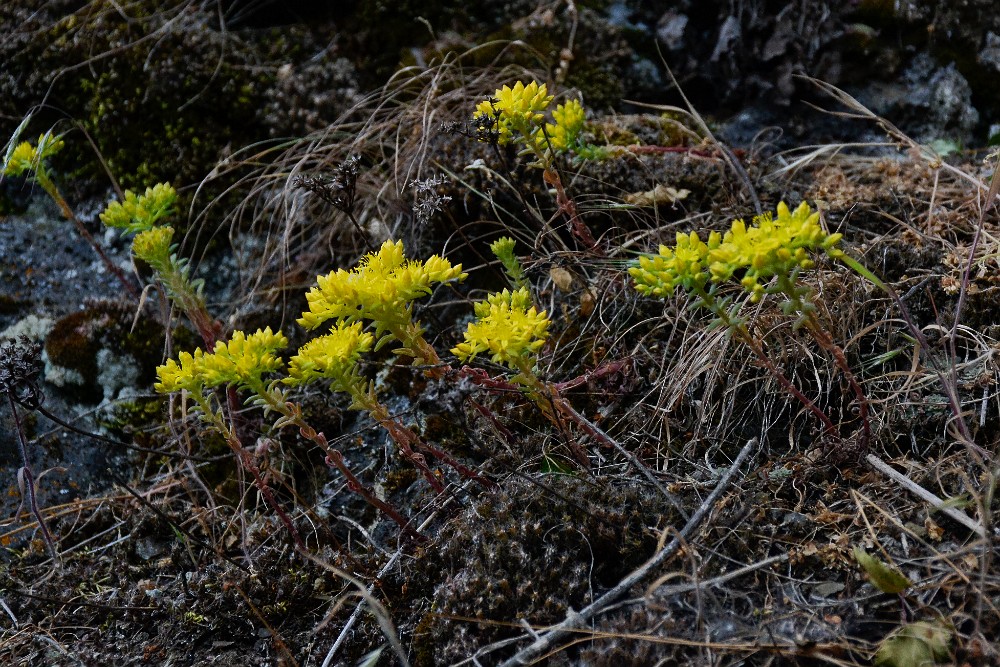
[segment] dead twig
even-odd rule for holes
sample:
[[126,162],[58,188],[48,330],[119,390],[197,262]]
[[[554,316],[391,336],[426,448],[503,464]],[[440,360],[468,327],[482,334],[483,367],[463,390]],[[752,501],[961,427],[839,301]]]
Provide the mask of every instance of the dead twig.
[[888,477],[907,490],[930,504],[936,509],[955,521],[961,524],[981,537],[985,537],[985,530],[981,522],[976,521],[964,513],[952,507],[947,506],[946,502],[931,492],[925,489],[897,471],[873,454],[867,454],[866,459],[871,466]]

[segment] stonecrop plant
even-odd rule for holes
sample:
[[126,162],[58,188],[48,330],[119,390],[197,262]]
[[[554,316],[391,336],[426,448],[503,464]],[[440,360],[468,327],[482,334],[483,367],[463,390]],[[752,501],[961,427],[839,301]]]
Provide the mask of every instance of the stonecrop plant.
[[478,302],[473,306],[478,321],[470,323],[464,333],[465,342],[459,344],[450,351],[464,363],[471,360],[481,353],[487,353],[495,363],[503,364],[518,372],[513,381],[534,389],[540,388],[541,384],[534,372],[537,354],[546,342],[550,322],[545,311],[539,311],[533,304],[531,294],[525,286],[512,291],[507,289],[488,295],[485,301]]
[[[355,477],[340,452],[305,420],[300,406],[289,398],[285,387],[298,387],[313,383],[326,383],[331,391],[349,395],[352,409],[367,412],[392,438],[404,458],[413,464],[437,493],[445,490],[440,478],[428,466],[426,454],[450,466],[463,476],[490,488],[494,484],[441,449],[423,441],[414,431],[399,421],[376,396],[375,383],[364,376],[359,367],[362,356],[393,339],[403,344],[396,352],[445,370],[432,346],[423,337],[423,328],[413,318],[412,301],[429,294],[434,284],[465,279],[462,267],[436,255],[425,261],[406,260],[402,242],[386,241],[378,252],[367,254],[355,270],[339,270],[318,278],[317,285],[307,294],[308,308],[298,322],[307,328],[317,328],[333,319],[329,331],[305,343],[288,361],[287,372],[278,352],[287,346],[287,337],[268,328],[249,335],[237,330],[228,341],[217,341],[213,352],[183,352],[157,369],[159,381],[154,388],[161,393],[181,392],[192,397],[207,421],[224,435],[236,453],[244,451],[231,424],[226,421],[212,390],[221,387],[249,393],[248,403],[279,416],[273,425],[277,430],[291,425],[325,452],[327,463],[339,469],[351,488],[409,532],[413,530],[403,516]],[[374,333],[365,330],[369,323],[374,324]]]
[[[228,342],[219,340],[210,354],[197,349],[193,353],[181,352],[176,361],[171,359],[157,368],[158,381],[153,387],[160,393],[181,393],[182,398],[190,398],[195,402],[203,419],[221,434],[244,466],[253,474],[256,485],[270,506],[275,509],[293,535],[297,535],[297,531],[274,497],[242,443],[232,421],[225,416],[222,404],[213,390],[218,386],[249,392],[248,403],[280,415],[274,427],[297,426],[302,435],[316,444],[324,451],[328,465],[335,466],[344,476],[350,488],[409,532],[409,522],[396,510],[358,480],[347,465],[341,453],[329,445],[325,437],[310,426],[303,418],[299,406],[287,400],[280,383],[295,384],[299,379],[292,376],[282,378],[274,376],[284,368],[284,362],[278,353],[287,346],[288,340],[281,332],[275,333],[269,327],[248,335],[241,331],[234,332]],[[360,353],[371,346],[371,334],[361,334],[360,323],[344,331],[335,361],[330,351],[326,356],[326,368],[341,368],[341,389],[352,383],[347,378],[361,382],[360,376],[350,370]],[[352,341],[346,339],[354,333]]]
[[[558,427],[563,428],[562,420],[569,419],[589,435],[606,444],[612,443],[611,439],[584,416],[575,410],[568,400],[561,395],[559,386],[540,378],[537,371],[538,355],[548,340],[551,322],[546,312],[536,307],[524,276],[523,269],[514,253],[514,240],[504,237],[491,244],[491,249],[504,267],[513,288],[490,294],[484,300],[474,304],[476,320],[469,323],[463,335],[465,340],[450,350],[463,363],[473,362],[478,355],[488,355],[493,362],[507,366],[514,374],[508,380],[472,375],[474,380],[487,387],[505,390],[518,389],[537,406],[541,413]],[[589,468],[589,459],[583,446],[574,439],[569,439],[568,445],[578,463],[585,468]]]
[[442,365],[439,355],[423,336],[424,328],[413,318],[413,301],[430,294],[433,284],[463,281],[467,276],[460,265],[453,266],[448,260],[436,255],[424,261],[406,259],[402,241],[389,241],[383,243],[378,252],[366,254],[357,267],[349,271],[341,269],[317,278],[317,284],[306,294],[308,309],[297,322],[307,329],[315,329],[330,320],[351,323],[365,321],[375,324],[376,350],[394,339],[402,345],[393,352],[413,358],[415,364],[428,365],[428,372],[434,374]]
[[[525,152],[534,154],[541,166],[549,167],[555,154],[573,153],[585,157],[594,157],[593,152],[597,149],[584,141],[583,132],[585,126],[586,112],[580,100],[572,99],[549,110],[555,96],[548,94],[547,85],[533,81],[528,84],[518,81],[513,87],[505,86],[496,90],[493,96],[479,102],[473,115],[473,123],[479,137],[487,142],[494,141],[500,145],[515,143],[520,144]],[[551,118],[551,122],[547,122],[547,113]]]
[[63,216],[73,223],[81,237],[89,244],[101,260],[106,270],[114,276],[131,296],[138,300],[140,295],[134,284],[128,279],[122,271],[107,255],[72,209],[62,194],[50,173],[49,162],[66,145],[61,135],[55,135],[51,130],[42,134],[34,145],[27,141],[17,142],[20,131],[31,120],[29,115],[22,123],[11,142],[0,166],[0,174],[10,177],[24,177],[38,184],[59,208]]
[[603,157],[603,150],[585,140],[586,112],[580,100],[572,99],[549,110],[555,96],[549,94],[546,85],[533,81],[527,84],[519,81],[512,87],[506,85],[496,90],[492,96],[478,103],[472,117],[472,126],[478,139],[494,146],[502,161],[502,154],[498,147],[513,144],[521,146],[521,154],[534,156],[534,165],[542,169],[544,182],[555,190],[557,203],[572,232],[591,249],[596,249],[597,243],[590,231],[578,215],[575,203],[567,194],[557,167],[556,156],[567,155],[582,160]]
[[141,195],[126,189],[123,202],[111,201],[99,217],[106,226],[135,234],[132,244],[132,255],[151,266],[163,292],[188,318],[198,331],[206,345],[211,346],[218,340],[222,329],[221,324],[209,314],[203,293],[203,280],[191,278],[189,260],[178,255],[177,246],[173,241],[176,229],[160,222],[174,214],[177,197],[176,191],[169,183],[160,183],[145,190]]
[[755,217],[749,226],[742,220],[734,220],[726,233],[711,232],[706,242],[695,232],[678,232],[673,248],[661,244],[658,254],[640,257],[629,270],[637,291],[644,295],[667,298],[679,289],[695,297],[693,307],[706,309],[714,315],[716,324],[724,327],[749,348],[780,384],[819,418],[826,432],[839,437],[839,429],[822,410],[791,383],[772,361],[758,338],[750,332],[745,321],[739,315],[741,304],[719,295],[719,287],[735,279],[749,294],[750,302],[758,302],[766,295],[780,296],[784,314],[795,317],[794,328],[804,327],[824,350],[830,353],[854,392],[862,425],[859,442],[862,449],[867,447],[870,436],[867,398],[849,366],[842,350],[833,340],[817,318],[811,288],[797,281],[801,273],[815,267],[814,255],[823,254],[834,260],[845,260],[847,255],[838,247],[843,235],[825,231],[820,223],[820,214],[803,202],[793,211],[783,202],[778,204],[776,215],[768,213]]

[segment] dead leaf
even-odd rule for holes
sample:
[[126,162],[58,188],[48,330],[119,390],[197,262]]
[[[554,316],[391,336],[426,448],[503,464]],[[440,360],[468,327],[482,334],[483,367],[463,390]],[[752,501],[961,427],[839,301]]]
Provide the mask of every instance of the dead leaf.
[[931,518],[927,517],[924,522],[924,526],[930,538],[935,541],[940,541],[943,537],[944,532],[943,528],[939,525]]
[[550,276],[557,288],[564,292],[568,292],[572,288],[574,281],[574,277],[572,273],[564,268],[560,267],[552,267],[549,272]]
[[596,307],[596,296],[593,289],[588,288],[583,291],[580,298],[580,312],[583,317],[589,317],[594,311]]
[[815,514],[812,518],[816,522],[824,524],[833,524],[838,522],[855,518],[853,515],[835,512],[826,507],[822,503],[818,503],[818,507],[820,511]]
[[633,193],[625,195],[624,202],[641,207],[649,207],[657,205],[672,205],[686,198],[691,192],[687,189],[676,189],[672,187],[659,184],[652,190],[643,192]]
[[953,634],[953,630],[940,620],[934,622],[928,621],[920,621],[903,626],[884,639],[881,643],[875,657],[875,665],[889,667],[905,667],[928,666],[943,662],[947,662],[950,656],[950,646]]

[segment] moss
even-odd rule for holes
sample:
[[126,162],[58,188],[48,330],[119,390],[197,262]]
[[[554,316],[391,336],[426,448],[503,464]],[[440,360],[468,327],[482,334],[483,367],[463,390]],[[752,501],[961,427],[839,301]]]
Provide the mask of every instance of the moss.
[[382,485],[385,490],[387,496],[392,496],[399,492],[408,489],[413,483],[417,481],[419,473],[415,468],[406,467],[394,470],[386,474],[385,479]]
[[[535,484],[523,479],[511,483],[499,493],[487,495],[441,531],[435,544],[422,551],[406,589],[407,599],[398,601],[396,607],[414,612],[413,653],[423,657],[419,664],[447,664],[506,634],[506,623],[522,617],[535,625],[553,621],[565,614],[567,607],[581,608],[599,588],[615,583],[651,552],[656,542],[651,517],[669,520],[663,500],[639,485],[552,475],[539,478]],[[502,622],[495,625],[480,625],[451,618],[479,618]],[[428,609],[425,597],[433,601]]]
[[[287,108],[303,101],[281,94],[288,79],[305,78],[303,86],[323,91],[322,67],[295,69],[296,64],[309,61],[329,38],[300,26],[265,31],[231,31],[215,25],[215,12],[187,2],[161,3],[139,0],[120,9],[117,4],[100,0],[84,3],[49,3],[40,11],[36,3],[16,0],[0,8],[0,28],[6,36],[0,54],[8,70],[19,75],[0,79],[0,133],[9,136],[25,110],[46,101],[34,124],[43,130],[68,115],[85,131],[123,187],[135,188],[166,180],[181,186],[200,182],[221,158],[238,147],[294,131]],[[55,166],[65,173],[103,182],[106,174],[87,140],[71,141]],[[336,95],[336,88],[320,102],[321,110],[331,121],[352,100]],[[293,68],[279,76],[283,64]],[[59,108],[58,117],[44,109]]]
[[140,432],[149,425],[160,422],[164,419],[164,398],[157,396],[118,401],[114,403],[110,413],[103,417],[99,422],[101,426],[114,432],[134,434],[138,443],[142,446],[151,447],[153,443],[140,441],[149,439],[140,437]]
[[[56,322],[45,339],[45,351],[51,364],[78,373],[82,381],[81,398],[93,399],[100,372],[98,359],[102,350],[107,350],[114,356],[133,359],[138,368],[137,382],[146,387],[152,382],[156,365],[161,361],[164,336],[163,326],[149,317],[142,317],[133,325],[134,312],[132,306],[112,301],[94,301],[86,309],[63,317]],[[181,333],[180,342],[190,337]]]

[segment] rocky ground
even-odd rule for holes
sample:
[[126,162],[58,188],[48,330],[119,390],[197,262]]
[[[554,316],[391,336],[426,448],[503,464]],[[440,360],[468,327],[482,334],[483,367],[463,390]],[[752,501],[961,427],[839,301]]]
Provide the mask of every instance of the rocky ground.
[[[6,2],[0,10],[0,136],[11,136],[28,114],[27,139],[54,127],[68,144],[50,165],[60,190],[104,253],[139,286],[152,282],[149,267],[133,263],[127,236],[104,227],[97,215],[121,191],[169,181],[179,189],[178,249],[205,283],[209,309],[227,331],[279,326],[297,346],[311,336],[294,322],[317,275],[353,266],[369,245],[401,238],[411,258],[444,254],[471,274],[461,285],[443,286],[417,306],[428,339],[448,361],[478,298],[507,284],[487,246],[502,234],[514,236],[536,302],[553,320],[537,369],[600,433],[546,419],[544,410],[498,381],[491,391],[456,371],[433,379],[385,347],[362,368],[392,412],[422,437],[497,483],[489,491],[431,459],[445,493],[436,492],[373,421],[330,392],[303,389],[292,397],[365,483],[414,522],[423,538],[414,541],[359,498],[314,446],[248,407],[239,418],[246,448],[301,537],[299,544],[216,433],[152,388],[157,364],[201,343],[194,327],[153,288],[133,300],[30,175],[0,181],[0,338],[39,343],[41,406],[4,402],[0,413],[0,663],[14,665],[169,665],[500,664],[512,657],[554,665],[749,664],[1000,664],[997,566],[992,554],[1000,402],[996,392],[998,216],[990,200],[1000,113],[994,80],[1000,67],[1000,21],[991,2],[747,2],[508,2],[470,10],[461,2],[345,3],[335,10],[273,2],[52,2]],[[640,298],[625,271],[638,254],[674,242],[676,232],[719,230],[783,202],[809,202],[844,239],[845,250],[888,284],[897,300],[842,264],[824,260],[803,279],[817,296],[818,315],[869,397],[871,438],[864,444],[858,404],[830,352],[793,327],[774,298],[742,307],[773,362],[838,423],[844,439],[832,441],[754,355],[679,298]],[[589,138],[611,149],[600,159],[561,162],[561,179],[598,246],[565,227],[557,198],[526,159],[446,129],[469,118],[477,102],[518,79],[546,81],[560,99],[583,98]],[[360,158],[352,218],[294,178],[331,173],[353,154]],[[895,587],[854,554],[858,547],[907,578]],[[19,432],[37,488],[38,516],[30,511]],[[414,181],[438,178],[424,216]]]

